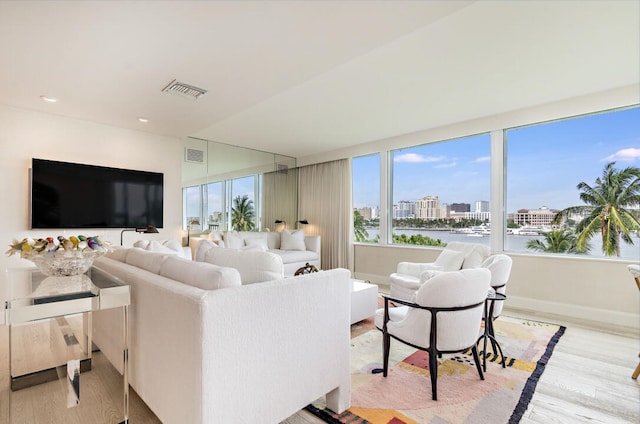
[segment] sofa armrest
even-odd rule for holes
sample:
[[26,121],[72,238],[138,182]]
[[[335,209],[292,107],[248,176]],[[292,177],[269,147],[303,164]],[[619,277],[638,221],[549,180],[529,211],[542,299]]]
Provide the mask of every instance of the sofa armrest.
[[304,238],[306,250],[315,252],[319,254],[321,253],[321,237],[317,235],[308,235]]
[[335,412],[341,412],[349,407],[350,401],[350,274],[348,270],[335,269],[306,275],[207,293],[202,323],[204,336],[202,358],[207,358],[207,366],[203,367],[202,382],[204,405],[203,422],[280,422],[323,395],[327,394],[327,406]]

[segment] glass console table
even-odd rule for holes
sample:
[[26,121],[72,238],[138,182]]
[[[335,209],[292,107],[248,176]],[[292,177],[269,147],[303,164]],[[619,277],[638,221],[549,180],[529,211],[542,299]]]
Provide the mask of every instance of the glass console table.
[[[119,279],[96,267],[92,267],[86,274],[66,277],[47,277],[35,269],[9,269],[6,274],[7,292],[4,314],[0,314],[0,323],[9,326],[9,368],[11,392],[9,397],[10,423],[12,397],[18,397],[21,390],[56,380],[61,382],[66,396],[65,411],[70,411],[80,404],[80,373],[91,370],[92,344],[92,312],[115,308],[122,308],[123,320],[123,352],[124,364],[122,378],[123,382],[122,413],[110,411],[105,422],[128,423],[129,407],[128,362],[128,307],[130,303],[130,288]],[[52,412],[53,416],[60,416],[65,423],[64,413]],[[52,405],[51,399],[43,400],[42,405]],[[66,412],[79,417],[79,409],[73,412]]]

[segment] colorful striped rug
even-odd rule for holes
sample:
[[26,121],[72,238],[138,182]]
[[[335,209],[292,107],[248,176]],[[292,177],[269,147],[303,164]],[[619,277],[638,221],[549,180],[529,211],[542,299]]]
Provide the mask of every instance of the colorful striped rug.
[[462,354],[444,355],[438,364],[438,401],[432,401],[428,367],[428,354],[392,340],[389,373],[387,379],[372,370],[381,368],[382,348],[381,332],[374,327],[371,319],[352,325],[351,354],[351,369],[352,375],[351,408],[340,415],[324,408],[323,400],[319,400],[305,409],[328,423],[370,423],[374,424],[459,423],[518,423],[526,410],[542,372],[565,328],[557,325],[502,316],[494,323],[496,335],[506,357],[506,369],[502,367],[489,348],[484,382],[479,379],[470,351]]

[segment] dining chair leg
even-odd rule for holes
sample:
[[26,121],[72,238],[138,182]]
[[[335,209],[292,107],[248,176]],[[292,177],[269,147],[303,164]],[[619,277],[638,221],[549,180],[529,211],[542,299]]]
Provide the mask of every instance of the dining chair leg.
[[435,351],[429,350],[429,369],[432,388],[432,398],[435,402],[437,399],[437,355]]
[[480,363],[477,347],[474,345],[471,350],[472,350],[472,353],[476,367],[477,370],[481,380],[484,380],[484,377]]
[[387,332],[383,332],[383,376],[387,378],[388,370],[388,366],[390,350],[390,336]]

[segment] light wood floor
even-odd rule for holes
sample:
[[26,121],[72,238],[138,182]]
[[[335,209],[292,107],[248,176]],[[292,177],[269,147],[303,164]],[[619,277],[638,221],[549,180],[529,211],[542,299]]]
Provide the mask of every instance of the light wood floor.
[[[533,398],[521,422],[525,424],[542,423],[640,423],[640,383],[630,377],[638,362],[639,338],[637,334],[615,334],[610,331],[597,330],[575,323],[563,321],[560,317],[548,317],[505,311],[505,314],[561,324],[567,326],[567,330],[560,340],[539,382]],[[82,408],[60,408],[53,405],[64,405],[66,398],[59,382],[53,382],[11,393],[12,418],[10,424],[101,423],[117,422],[121,405],[121,378],[99,352],[93,354],[93,370],[82,375],[81,402]],[[0,325],[0,424],[9,423],[8,328]],[[131,389],[130,420],[131,424],[151,424],[160,422]],[[310,424],[323,422],[302,410],[281,424]],[[41,360],[46,354],[36,348],[36,352],[28,356],[35,360]],[[22,349],[36,346],[22,341],[16,344]],[[28,337],[37,338],[32,331]]]

